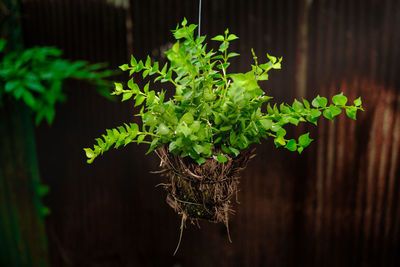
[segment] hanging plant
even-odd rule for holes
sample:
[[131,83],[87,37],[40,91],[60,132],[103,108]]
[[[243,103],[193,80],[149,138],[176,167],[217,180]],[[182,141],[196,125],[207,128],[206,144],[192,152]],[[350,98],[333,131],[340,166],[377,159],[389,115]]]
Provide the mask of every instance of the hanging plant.
[[[149,145],[148,153],[154,151],[161,159],[161,172],[169,179],[164,188],[168,191],[167,203],[182,216],[182,228],[186,220],[204,219],[214,222],[223,222],[227,227],[231,199],[237,192],[239,173],[254,155],[253,151],[248,147],[254,143],[261,143],[262,139],[272,138],[276,146],[300,153],[312,142],[308,132],[295,139],[287,139],[285,127],[291,124],[296,126],[302,122],[308,122],[316,125],[320,116],[332,120],[344,110],[348,117],[356,119],[357,110],[363,110],[360,98],[354,100],[353,104],[348,104],[348,99],[342,93],[334,96],[329,105],[327,98],[318,96],[310,102],[304,99],[302,101],[294,100],[293,104],[270,105],[271,96],[267,96],[258,83],[267,80],[269,71],[281,68],[281,59],[267,54],[268,62],[260,64],[253,50],[254,63],[247,73],[229,73],[230,59],[240,55],[233,52],[228,52],[229,44],[238,37],[226,30],[224,34],[211,39],[220,43],[218,51],[207,50],[206,36],[193,37],[197,25],[187,25],[186,19],[172,32],[177,42],[165,53],[169,61],[162,67],[148,56],[145,61],[137,61],[132,55],[130,64],[119,66],[124,71],[129,71],[130,77],[141,72],[143,79],[151,75],[152,80],[141,89],[132,77],[125,86],[120,83],[115,83],[114,95],[121,95],[123,102],[133,98],[136,106],[141,106],[140,112],[136,116],[142,117],[142,126],[132,123],[113,129],[107,129],[102,138],[97,138],[93,149],[84,148],[89,163],[112,147],[116,148],[131,143],[143,143]],[[156,91],[151,87],[160,88],[155,82],[170,83],[175,87],[173,97],[166,99],[164,90]]]

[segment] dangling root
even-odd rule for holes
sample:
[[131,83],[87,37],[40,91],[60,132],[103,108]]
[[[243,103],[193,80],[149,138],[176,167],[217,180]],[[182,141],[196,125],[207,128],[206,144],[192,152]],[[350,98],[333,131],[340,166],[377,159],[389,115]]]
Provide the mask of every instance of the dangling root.
[[228,211],[225,212],[225,217],[224,219],[225,225],[227,232],[229,242],[232,243],[231,237],[230,235],[229,224]]
[[[181,241],[184,225],[188,218],[193,223],[198,223],[198,219],[204,219],[215,223],[222,222],[226,227],[229,241],[232,243],[229,230],[229,213],[233,212],[230,205],[232,196],[237,196],[239,180],[239,173],[246,167],[249,160],[255,156],[254,151],[247,151],[242,153],[235,159],[228,158],[228,162],[222,163],[218,162],[214,157],[208,158],[201,166],[189,159],[183,159],[179,156],[169,153],[166,147],[164,146],[157,149],[156,152],[161,161],[160,165],[162,169],[158,173],[168,178],[168,182],[162,185],[168,193],[166,201],[176,212],[182,216],[179,244],[174,254],[177,252]],[[213,151],[219,153],[222,151]]]
[[183,233],[183,231],[187,217],[185,214],[182,214],[182,216],[180,228],[180,234],[178,243],[176,248],[173,254],[173,256],[175,256],[180,246]]

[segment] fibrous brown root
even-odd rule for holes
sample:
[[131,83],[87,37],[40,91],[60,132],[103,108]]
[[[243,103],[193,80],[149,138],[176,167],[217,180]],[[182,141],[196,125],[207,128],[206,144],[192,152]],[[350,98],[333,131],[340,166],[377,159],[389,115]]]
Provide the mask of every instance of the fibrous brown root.
[[156,152],[161,160],[160,166],[162,175],[167,176],[168,182],[162,185],[168,193],[166,201],[176,212],[182,216],[182,221],[181,230],[184,225],[187,218],[193,223],[199,219],[203,219],[216,223],[221,222],[225,224],[229,233],[228,227],[229,213],[233,212],[231,205],[231,199],[234,194],[237,198],[239,179],[239,173],[246,167],[249,160],[255,156],[254,150],[242,152],[237,158],[232,159],[228,157],[228,161],[222,164],[214,157],[207,158],[205,163],[199,165],[194,161],[182,158],[169,152],[167,148],[164,146],[157,149]]

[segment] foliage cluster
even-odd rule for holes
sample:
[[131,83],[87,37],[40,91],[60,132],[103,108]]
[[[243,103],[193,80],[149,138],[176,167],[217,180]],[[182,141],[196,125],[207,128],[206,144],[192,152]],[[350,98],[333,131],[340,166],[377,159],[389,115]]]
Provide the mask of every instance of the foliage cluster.
[[[188,25],[185,19],[173,32],[176,42],[171,49],[165,52],[169,62],[161,67],[158,62],[153,62],[149,56],[145,61],[137,61],[132,55],[130,63],[119,67],[124,71],[129,71],[130,76],[134,76],[127,82],[127,87],[120,83],[115,83],[115,90],[113,94],[122,96],[122,102],[133,98],[136,106],[142,106],[137,116],[142,117],[143,125],[141,130],[138,124],[132,123],[109,130],[101,138],[97,138],[93,149],[89,148],[85,149],[89,164],[99,155],[113,147],[117,148],[133,142],[150,144],[149,152],[162,145],[167,145],[170,152],[185,157],[190,157],[200,165],[210,157],[215,157],[219,162],[224,162],[239,155],[240,151],[255,143],[260,143],[262,138],[272,137],[276,146],[301,153],[312,141],[307,132],[296,139],[287,139],[285,127],[289,124],[297,125],[301,122],[309,122],[316,125],[320,116],[332,120],[344,110],[348,117],[356,120],[356,112],[363,109],[360,97],[349,105],[348,100],[342,93],[334,96],[330,105],[327,98],[318,96],[310,102],[304,99],[300,101],[296,100],[290,105],[285,103],[279,105],[267,103],[272,99],[259,87],[259,82],[268,80],[269,71],[281,68],[281,59],[267,54],[268,62],[260,64],[253,50],[254,62],[251,66],[251,70],[245,73],[229,73],[230,59],[240,54],[228,51],[230,42],[239,38],[228,31],[211,39],[220,43],[217,51],[207,50],[206,36],[194,37],[195,24]],[[172,83],[175,89],[173,96],[167,100],[164,90],[154,90],[156,82]],[[151,75],[152,79],[141,90],[135,81],[140,72],[143,79]]]
[[62,90],[64,80],[70,78],[85,80],[96,85],[99,91],[105,95],[108,91],[110,84],[104,79],[115,73],[114,71],[101,70],[106,66],[103,64],[95,64],[91,65],[83,61],[79,61],[71,62],[60,57],[62,53],[59,49],[52,47],[36,47],[19,51],[15,51],[8,53],[4,52],[6,44],[5,39],[0,39],[0,102],[7,94],[18,100],[22,100],[36,115],[35,121],[37,125],[45,118],[49,124],[53,121],[55,114],[55,104],[65,100],[65,95]]

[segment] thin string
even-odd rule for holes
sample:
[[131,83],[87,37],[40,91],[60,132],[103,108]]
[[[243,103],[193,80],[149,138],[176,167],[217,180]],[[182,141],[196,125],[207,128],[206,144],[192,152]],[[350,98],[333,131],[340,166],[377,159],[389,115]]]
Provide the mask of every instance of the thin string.
[[199,0],[199,8],[198,23],[198,37],[200,37],[201,31],[201,14],[202,4],[202,0]]

